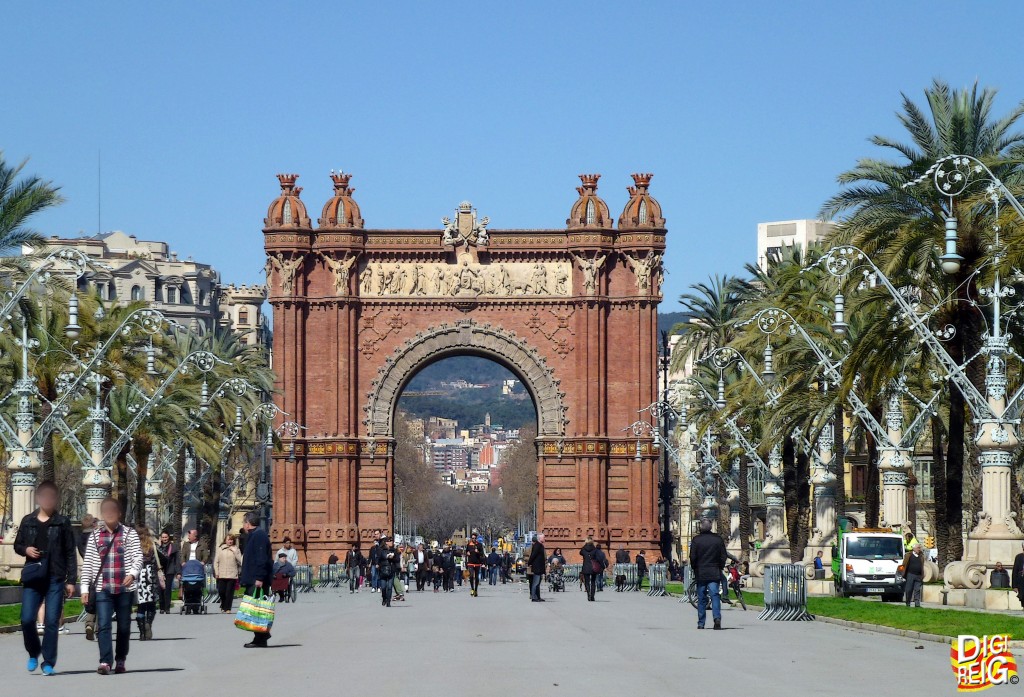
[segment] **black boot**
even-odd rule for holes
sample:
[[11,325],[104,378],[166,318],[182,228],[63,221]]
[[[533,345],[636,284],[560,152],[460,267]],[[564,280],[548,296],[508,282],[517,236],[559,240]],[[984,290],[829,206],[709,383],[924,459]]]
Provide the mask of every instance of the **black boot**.
[[137,620],[137,624],[139,632],[139,640],[143,641],[147,639],[146,630],[146,622],[144,617],[140,616],[136,618]]

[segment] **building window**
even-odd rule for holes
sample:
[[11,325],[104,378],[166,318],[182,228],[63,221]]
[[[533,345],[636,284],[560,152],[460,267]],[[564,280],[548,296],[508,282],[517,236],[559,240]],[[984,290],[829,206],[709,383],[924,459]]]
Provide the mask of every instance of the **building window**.
[[166,303],[171,304],[177,304],[177,289],[173,287],[168,287],[166,290]]
[[144,293],[142,287],[138,285],[133,285],[131,289],[131,301],[139,301],[144,300]]
[[204,290],[200,290],[199,293],[199,303],[197,303],[201,306],[205,306],[207,302],[206,297],[206,293]]
[[646,200],[641,200],[640,203],[638,213],[638,224],[645,224],[647,221],[648,212],[647,214],[647,205]]
[[587,203],[586,210],[586,224],[591,225],[595,224],[596,218],[596,209],[594,203],[591,198]]
[[108,286],[108,297],[107,295],[108,300],[116,300],[117,296],[116,286],[114,282],[110,282]]
[[249,312],[247,308],[241,308],[238,312],[238,324],[243,326],[249,324]]

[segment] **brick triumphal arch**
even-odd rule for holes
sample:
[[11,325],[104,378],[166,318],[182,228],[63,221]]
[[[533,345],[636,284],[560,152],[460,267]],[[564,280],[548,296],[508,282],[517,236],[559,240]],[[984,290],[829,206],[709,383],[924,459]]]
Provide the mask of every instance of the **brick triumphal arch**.
[[613,545],[655,551],[659,543],[657,453],[649,439],[637,440],[623,431],[656,396],[657,309],[666,232],[660,206],[648,193],[651,174],[634,174],[628,200],[616,226],[597,190],[599,175],[584,175],[565,228],[540,230],[491,230],[469,203],[462,203],[434,230],[366,230],[347,173],[331,174],[334,190],[314,228],[301,199],[296,175],[278,175],[282,192],[270,206],[264,229],[268,281],[274,321],[274,354],[279,406],[305,428],[292,446],[273,456],[273,538],[292,537],[315,564],[371,538],[373,531],[392,527],[392,488],[393,418],[403,386],[423,367],[446,356],[473,354],[493,359],[517,374],[533,398],[537,410],[538,524],[552,545],[572,548],[589,535]]

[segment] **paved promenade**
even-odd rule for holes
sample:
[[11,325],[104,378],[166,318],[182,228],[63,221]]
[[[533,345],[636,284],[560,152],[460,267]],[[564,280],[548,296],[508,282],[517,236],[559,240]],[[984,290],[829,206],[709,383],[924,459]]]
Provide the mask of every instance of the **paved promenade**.
[[506,695],[627,695],[634,697],[666,695],[848,695],[864,692],[955,695],[948,645],[849,630],[820,622],[788,623],[759,622],[756,610],[725,609],[725,631],[696,630],[695,610],[673,598],[649,598],[642,594],[605,591],[591,604],[579,590],[547,596],[548,603],[530,603],[518,586],[483,586],[479,598],[471,598],[465,586],[454,594],[410,593],[407,601],[384,610],[377,595],[365,592],[353,596],[335,589],[304,594],[296,604],[280,606],[270,650],[244,650],[247,635],[232,626],[233,615],[157,616],[153,642],[133,642],[126,676],[96,676],[97,645],[85,641],[80,625],[60,641],[59,675],[49,678],[25,672],[20,635],[0,635],[0,657],[4,678],[0,694],[22,697],[38,695],[187,697],[191,695],[393,695],[403,697]]

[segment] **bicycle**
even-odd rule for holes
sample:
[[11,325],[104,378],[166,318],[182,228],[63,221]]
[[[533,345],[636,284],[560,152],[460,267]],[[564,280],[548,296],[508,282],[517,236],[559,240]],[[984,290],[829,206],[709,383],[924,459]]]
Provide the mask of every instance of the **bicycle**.
[[[724,589],[729,588],[733,589],[740,604],[745,612],[747,607],[744,599],[739,580],[726,583],[725,577],[723,575],[723,582],[720,582],[720,594],[726,602],[732,605],[733,603],[728,597],[727,592],[723,592]],[[697,581],[692,579],[686,590],[686,598],[691,605],[696,610],[698,601],[697,592]]]

